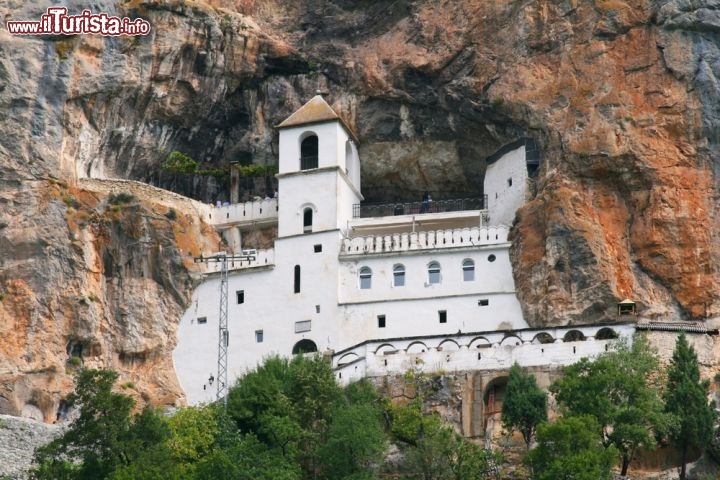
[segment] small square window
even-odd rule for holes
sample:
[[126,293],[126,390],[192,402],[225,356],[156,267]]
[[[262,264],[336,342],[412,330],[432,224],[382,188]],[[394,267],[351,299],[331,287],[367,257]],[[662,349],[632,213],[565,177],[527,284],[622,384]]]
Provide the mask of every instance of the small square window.
[[264,333],[263,330],[257,330],[256,329],[255,334],[256,343],[262,343],[263,341],[263,337]]
[[511,187],[512,185],[512,178],[508,178],[507,181],[508,187]]
[[443,310],[439,310],[441,311],[438,311],[439,319],[439,323],[447,323],[447,311]]
[[236,292],[236,296],[237,304],[243,304],[244,302],[244,290],[239,290],[237,291]]
[[378,328],[385,328],[386,326],[386,316],[384,315],[379,315],[377,316],[378,324]]
[[315,307],[316,313],[320,313],[320,305],[316,305]]
[[314,251],[315,253],[319,253],[322,252],[322,246],[321,244],[318,244],[314,245]]
[[299,321],[295,322],[295,333],[301,333],[306,332],[311,330],[311,322],[310,320],[306,320],[304,321]]
[[206,324],[207,322],[207,317],[198,317],[197,319],[197,323],[200,324]]
[[479,300],[478,301],[478,306],[488,306],[489,304],[489,300],[487,299],[481,299]]

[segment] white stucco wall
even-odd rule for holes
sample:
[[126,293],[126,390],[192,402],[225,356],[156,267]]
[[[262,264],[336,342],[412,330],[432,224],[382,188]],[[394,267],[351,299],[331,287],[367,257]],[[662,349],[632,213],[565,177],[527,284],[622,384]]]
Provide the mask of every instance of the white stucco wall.
[[[258,364],[266,356],[271,354],[290,355],[295,344],[302,339],[311,339],[321,352],[333,347],[338,343],[337,300],[337,254],[340,237],[338,230],[277,240],[275,246],[275,265],[230,272],[228,283],[229,298],[228,315],[229,344],[228,351],[228,377],[231,385],[236,377]],[[196,289],[191,306],[180,321],[178,345],[173,354],[176,371],[189,403],[194,404],[214,399],[215,387],[211,391],[202,389],[212,371],[217,376],[217,350],[220,285],[219,276],[211,276]],[[295,334],[295,322],[311,320],[311,331]],[[301,276],[300,293],[294,293],[294,265],[300,265]],[[239,289],[244,291],[244,304],[236,304],[236,293]],[[255,337],[256,330],[263,330],[263,343],[257,343]],[[197,317],[207,317],[207,324],[198,324]],[[322,252],[314,252],[314,245],[322,245]]]
[[279,174],[300,171],[300,143],[310,134],[318,135],[318,168],[333,166],[339,166],[344,171],[354,171],[353,178],[359,180],[355,188],[360,189],[359,162],[356,149],[353,144],[350,149],[356,154],[350,157],[351,164],[347,164],[346,154],[347,142],[352,139],[340,122],[336,121],[327,122],[282,129],[279,135]]
[[[488,196],[490,224],[495,225],[512,225],[517,209],[523,205],[526,196],[528,176],[526,162],[525,147],[521,146],[505,155],[488,166],[485,173],[484,186],[484,192]],[[511,178],[513,185],[508,185]]]
[[[229,332],[228,375],[230,383],[271,354],[290,356],[294,345],[302,339],[312,340],[320,351],[352,350],[358,361],[346,375],[379,374],[387,368],[385,354],[375,352],[384,340],[420,336],[438,338],[438,344],[423,353],[416,344],[403,346],[390,369],[416,362],[418,354],[436,355],[426,360],[459,368],[478,361],[472,337],[464,347],[458,341],[442,344],[444,336],[460,337],[468,332],[493,332],[528,329],[515,293],[506,227],[481,228],[457,222],[458,213],[434,216],[438,230],[408,232],[407,225],[416,226],[411,216],[402,225],[396,216],[373,220],[368,228],[368,219],[352,219],[352,206],[360,201],[360,163],[356,147],[340,122],[326,122],[280,130],[278,237],[272,250],[257,252],[257,259],[229,272]],[[173,355],[177,373],[190,405],[215,400],[217,386],[207,383],[211,375],[217,377],[217,354],[220,281],[216,272],[196,289],[191,307],[185,312],[179,327],[179,341]],[[524,199],[527,178],[524,146],[489,165],[484,188],[490,199],[491,225],[510,224]],[[318,168],[300,171],[300,141],[309,131],[319,136]],[[247,207],[236,206],[217,211],[226,218],[214,218],[220,228],[238,228],[247,214]],[[390,233],[349,239],[350,225]],[[359,270],[366,266],[372,269],[372,288],[359,289]],[[428,263],[436,261],[441,265],[441,283],[428,283]],[[405,266],[405,286],[393,287],[393,265]],[[464,281],[463,260],[474,260],[474,280]],[[312,232],[304,233],[304,208],[313,208]],[[271,216],[265,207],[274,207],[274,201],[252,215],[259,219]],[[518,337],[516,345],[501,339],[498,343],[504,351],[524,343]],[[295,266],[300,266],[300,292],[294,292]],[[296,323],[310,321],[309,331],[296,332]],[[236,291],[244,291],[244,303],[237,304]],[[513,353],[501,354],[498,361],[517,357]],[[379,343],[371,353],[364,342]],[[385,315],[385,327],[379,326],[378,315]],[[439,310],[446,313],[446,322],[440,323]],[[263,339],[258,343],[255,333],[261,330]],[[198,323],[199,316],[207,319],[206,323]]]

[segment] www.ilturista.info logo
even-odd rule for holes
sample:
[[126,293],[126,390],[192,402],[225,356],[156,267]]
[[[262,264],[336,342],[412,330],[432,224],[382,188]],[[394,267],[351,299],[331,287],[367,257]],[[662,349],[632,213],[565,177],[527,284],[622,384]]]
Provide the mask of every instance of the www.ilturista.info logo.
[[96,34],[108,36],[131,35],[147,35],[150,31],[150,23],[140,18],[133,20],[127,17],[121,18],[104,13],[94,14],[85,8],[80,15],[67,15],[67,7],[48,7],[47,13],[42,15],[40,21],[7,21],[7,29],[11,35],[45,35],[50,34],[57,35]]

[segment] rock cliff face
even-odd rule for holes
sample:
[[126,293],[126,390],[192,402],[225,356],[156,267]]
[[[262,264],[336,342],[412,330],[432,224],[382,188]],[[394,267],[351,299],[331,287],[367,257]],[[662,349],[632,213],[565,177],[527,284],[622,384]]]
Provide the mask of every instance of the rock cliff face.
[[[182,178],[159,168],[170,152],[181,151],[209,168],[226,166],[230,161],[275,164],[278,137],[272,127],[320,90],[356,131],[361,142],[364,190],[368,200],[418,199],[426,189],[436,198],[481,195],[486,156],[520,137],[531,137],[541,148],[542,165],[513,228],[513,258],[519,295],[527,320],[533,325],[613,321],[616,301],[629,296],[637,301],[644,317],[706,319],[719,315],[717,187],[720,54],[720,9],[715,2],[671,0],[454,1],[282,0],[99,0],[92,7],[107,13],[142,17],[153,25],[146,37],[13,37],[0,28],[0,241],[0,412],[20,413],[25,407],[49,420],[70,384],[68,357],[81,357],[87,364],[117,368],[144,395],[158,403],[174,403],[180,392],[169,360],[176,323],[191,290],[186,255],[200,250],[188,237],[203,227],[181,215],[169,220],[167,206],[154,204],[153,195],[138,194],[138,201],[111,204],[106,192],[90,192],[76,183],[81,178],[118,178],[145,181],[210,202],[228,194],[221,182],[202,176]],[[4,20],[36,20],[52,2],[9,1],[0,6]],[[66,1],[70,13],[79,13],[88,2]]]

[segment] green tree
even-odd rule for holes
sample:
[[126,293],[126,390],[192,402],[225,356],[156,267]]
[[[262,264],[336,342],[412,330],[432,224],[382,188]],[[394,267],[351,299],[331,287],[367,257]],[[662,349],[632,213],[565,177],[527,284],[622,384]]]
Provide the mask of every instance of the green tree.
[[515,362],[510,370],[505,395],[503,400],[501,416],[504,428],[509,431],[520,430],[528,450],[539,424],[547,420],[547,397],[537,384],[535,376],[523,373],[519,365]]
[[[303,478],[359,478],[375,462],[379,462],[385,443],[381,403],[373,387],[369,383],[352,384],[344,390],[338,385],[332,367],[320,356],[310,357],[299,355],[290,360],[272,357],[240,379],[229,392],[228,413],[244,435],[252,435],[264,449],[239,450],[244,454],[255,453],[261,458],[280,457],[275,465],[299,465]],[[230,448],[214,460],[219,464],[232,468],[231,464],[238,459],[238,450]],[[294,471],[283,468],[284,474],[292,475]]]
[[611,469],[617,458],[617,452],[613,445],[603,449],[602,438],[599,434],[600,427],[594,417],[590,416],[574,417],[570,416],[560,418],[555,422],[542,424],[538,427],[537,436],[538,445],[525,456],[526,460],[535,474],[536,480],[608,480],[612,478],[612,473]]
[[240,437],[226,448],[213,450],[210,454],[199,460],[194,478],[198,480],[232,479],[237,480],[299,480],[303,478],[301,469],[276,448],[272,448],[261,442],[252,433]]
[[363,379],[346,387],[343,400],[335,406],[327,433],[327,437],[318,448],[319,463],[322,464],[322,477],[329,479],[364,478],[373,478],[373,467],[380,464],[386,447],[386,437],[383,427],[384,405],[375,388],[368,380]]
[[497,472],[497,466],[501,461],[501,456],[474,444],[455,431],[453,427],[445,424],[437,413],[425,411],[424,406],[434,393],[433,383],[426,375],[410,374],[406,376],[410,391],[415,391],[415,396],[408,404],[390,406],[391,432],[396,442],[403,452],[402,470],[407,478],[429,480],[460,480],[493,478]]
[[654,381],[658,376],[658,362],[654,351],[643,337],[637,336],[631,346],[618,342],[614,350],[600,356],[594,361],[584,358],[577,363],[564,368],[564,375],[550,386],[550,390],[566,413],[572,416],[591,415],[599,425],[604,445],[608,447],[612,445],[621,453],[621,475],[625,475],[638,448],[650,449],[654,447],[656,434],[665,430],[668,418],[663,412],[663,404]]
[[716,415],[714,408],[714,402],[709,402],[707,397],[709,385],[709,380],[701,381],[697,356],[693,347],[688,344],[686,336],[682,333],[678,336],[668,371],[667,387],[665,391],[665,410],[670,414],[672,421],[669,436],[672,444],[681,452],[681,466],[680,479],[684,480],[686,476],[686,463],[689,450],[703,448],[710,442],[713,437],[715,427]]
[[35,456],[36,468],[30,473],[33,479],[105,479],[118,468],[129,465],[149,448],[163,441],[167,433],[156,413],[147,409],[135,417],[135,423],[131,418],[131,411],[134,405],[132,398],[112,391],[112,387],[118,376],[115,372],[104,370],[84,370],[77,376],[75,391],[67,398],[70,406],[79,406],[79,416],[64,434],[36,451]]

